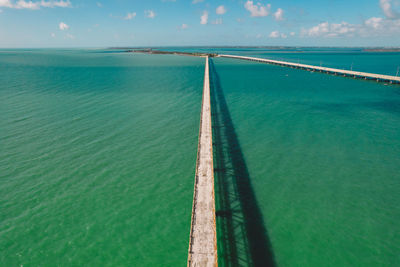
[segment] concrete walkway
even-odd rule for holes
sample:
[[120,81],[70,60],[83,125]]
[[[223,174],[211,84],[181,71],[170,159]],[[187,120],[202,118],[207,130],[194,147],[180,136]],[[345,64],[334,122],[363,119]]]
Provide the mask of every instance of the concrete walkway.
[[215,212],[214,187],[213,162],[212,136],[210,93],[209,70],[208,56],[206,57],[204,83],[202,104],[200,126],[198,149],[196,168],[194,191],[189,249],[188,260],[188,266],[217,266],[217,254],[216,235]]

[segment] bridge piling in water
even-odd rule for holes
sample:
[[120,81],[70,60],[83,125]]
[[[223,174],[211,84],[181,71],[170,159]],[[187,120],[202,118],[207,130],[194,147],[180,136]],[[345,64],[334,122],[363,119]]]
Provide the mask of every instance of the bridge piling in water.
[[209,58],[206,57],[204,80],[204,84],[202,98],[200,125],[198,147],[194,188],[190,236],[187,266],[217,266],[217,254],[215,212],[214,177],[213,161],[212,138],[211,108],[210,99]]

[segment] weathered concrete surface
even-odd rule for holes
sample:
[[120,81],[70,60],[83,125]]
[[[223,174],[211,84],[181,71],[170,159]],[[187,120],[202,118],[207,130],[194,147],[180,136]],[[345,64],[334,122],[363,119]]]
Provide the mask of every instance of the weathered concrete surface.
[[213,168],[212,135],[211,115],[210,94],[209,72],[208,57],[206,57],[205,73],[201,114],[199,138],[194,191],[191,228],[189,245],[188,266],[217,266],[217,261],[216,233],[215,216],[214,183]]
[[342,75],[355,78],[368,79],[376,80],[381,82],[394,83],[400,83],[400,77],[396,76],[385,75],[370,73],[347,70],[338,69],[325,67],[311,65],[295,63],[283,61],[274,60],[259,58],[242,56],[230,55],[224,55],[222,53],[219,57],[233,58],[237,59],[241,59],[260,62],[278,65],[296,68],[314,71],[318,71],[331,74]]

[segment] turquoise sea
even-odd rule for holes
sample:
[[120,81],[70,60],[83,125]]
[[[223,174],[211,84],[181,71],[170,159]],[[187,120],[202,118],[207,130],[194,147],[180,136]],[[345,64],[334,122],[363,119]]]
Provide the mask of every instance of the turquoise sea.
[[203,60],[191,57],[153,56],[75,50],[71,51],[23,51],[5,52],[0,54],[0,229],[0,266],[182,266],[186,264],[190,225],[194,171],[204,66]]
[[[122,53],[96,49],[40,50],[0,50],[0,266],[186,266],[199,121],[205,59],[192,57]],[[400,266],[400,110],[400,86],[346,78],[233,59],[213,58],[210,67],[212,98],[215,178],[219,264],[227,266]],[[354,63],[353,69],[395,75],[400,53],[371,53],[342,49],[321,52],[320,48],[300,53],[254,49],[230,49],[230,53],[274,58],[292,58],[300,56],[299,62],[316,64],[321,61],[340,67]],[[179,48],[192,51],[227,51],[222,48]]]

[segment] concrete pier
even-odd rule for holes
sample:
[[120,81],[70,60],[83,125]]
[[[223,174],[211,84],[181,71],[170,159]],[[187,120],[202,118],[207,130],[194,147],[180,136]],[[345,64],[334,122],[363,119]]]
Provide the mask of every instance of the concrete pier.
[[400,84],[400,77],[396,76],[385,75],[355,71],[338,69],[311,65],[295,63],[283,61],[251,57],[219,54],[219,58],[220,57],[239,59],[254,61],[271,64],[289,67],[294,68],[302,69],[310,71],[317,71],[330,74],[346,76],[347,77],[363,79],[368,80],[374,80],[378,82],[381,82],[393,84]]
[[200,125],[198,148],[197,157],[194,190],[191,225],[188,258],[188,266],[217,266],[217,250],[216,235],[215,212],[214,178],[213,171],[212,131],[211,118],[210,90],[209,69],[209,60],[207,56],[206,58],[203,93],[202,101]]

